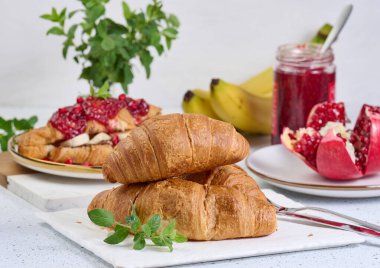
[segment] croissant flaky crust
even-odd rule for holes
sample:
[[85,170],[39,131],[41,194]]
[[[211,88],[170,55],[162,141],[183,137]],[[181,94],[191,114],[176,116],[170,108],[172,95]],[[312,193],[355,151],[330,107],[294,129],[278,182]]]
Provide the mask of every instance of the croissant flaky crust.
[[127,138],[118,144],[115,149],[110,155],[103,166],[103,172],[105,179],[111,182],[119,182],[125,184],[159,180],[179,175],[204,171],[220,166],[235,163],[245,158],[249,151],[249,144],[245,138],[237,132],[231,124],[209,118],[203,115],[189,114],[170,114],[153,117],[145,121],[138,127],[132,130]]
[[101,208],[111,211],[115,216],[116,220],[122,222],[131,212],[131,204],[133,203],[142,222],[146,222],[152,215],[159,214],[164,221],[175,218],[177,223],[176,227],[178,231],[184,234],[191,240],[219,240],[235,238],[266,236],[276,231],[276,210],[266,199],[253,179],[249,177],[247,173],[235,165],[226,166],[218,167],[211,171],[178,177],[152,183],[143,183],[120,186],[111,190],[104,191],[95,196],[88,208],[89,211],[96,208]]

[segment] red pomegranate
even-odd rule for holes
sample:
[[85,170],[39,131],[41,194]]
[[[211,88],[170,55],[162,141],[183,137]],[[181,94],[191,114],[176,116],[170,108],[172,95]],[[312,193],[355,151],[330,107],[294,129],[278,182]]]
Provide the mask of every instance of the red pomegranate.
[[326,103],[317,104],[312,110],[307,121],[307,127],[294,131],[286,127],[281,136],[281,140],[284,146],[294,153],[306,163],[311,168],[326,178],[341,180],[356,179],[368,175],[380,172],[380,107],[376,107],[364,104],[362,108],[353,130],[346,129],[345,125],[348,121],[346,117],[345,108],[343,103]]

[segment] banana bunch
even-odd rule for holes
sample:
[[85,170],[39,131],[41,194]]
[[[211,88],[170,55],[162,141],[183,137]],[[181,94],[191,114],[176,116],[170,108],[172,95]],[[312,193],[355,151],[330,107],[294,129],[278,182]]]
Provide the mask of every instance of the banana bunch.
[[212,118],[229,122],[239,129],[243,131],[255,134],[269,134],[271,130],[272,96],[273,82],[273,69],[269,68],[258,75],[253,77],[240,85],[232,84],[220,79],[213,79],[210,86],[210,91],[203,90],[199,89],[189,90],[185,93],[182,103],[182,108],[185,113],[193,113],[204,114]]
[[[220,79],[212,79],[209,91],[199,89],[189,90],[185,93],[182,103],[182,108],[185,113],[192,113],[203,114],[215,119],[223,120],[232,124],[238,129],[253,134],[271,134],[272,113],[273,91],[273,68],[267,68],[267,69],[239,85],[233,84]],[[332,28],[330,24],[324,24],[310,42],[323,44]]]

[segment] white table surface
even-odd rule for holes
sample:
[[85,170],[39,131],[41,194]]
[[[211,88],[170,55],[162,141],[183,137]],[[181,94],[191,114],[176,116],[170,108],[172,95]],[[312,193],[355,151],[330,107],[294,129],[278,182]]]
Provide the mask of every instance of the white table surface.
[[[58,233],[33,215],[39,210],[28,203],[14,195],[5,189],[0,187],[0,210],[2,214],[0,218],[0,267],[49,267],[53,266],[58,267],[109,267],[111,266],[94,255]],[[185,266],[202,268],[215,267],[335,267],[380,267],[380,240],[372,239],[363,244],[338,248],[309,251],[231,260]],[[342,212],[380,225],[380,212],[379,208],[380,198],[362,199],[338,199],[309,196],[291,192],[275,188],[275,190],[286,195],[292,199],[307,205],[319,206]],[[48,118],[50,110],[41,109],[11,108],[0,108],[0,116],[10,117],[15,116],[25,116],[36,112],[40,117],[40,125]],[[264,188],[274,188],[264,182],[258,182]]]

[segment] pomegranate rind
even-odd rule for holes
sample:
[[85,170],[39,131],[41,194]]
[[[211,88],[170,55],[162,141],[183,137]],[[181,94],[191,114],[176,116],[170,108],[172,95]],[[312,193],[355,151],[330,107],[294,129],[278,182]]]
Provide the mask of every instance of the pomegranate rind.
[[306,159],[304,156],[298,153],[294,150],[294,143],[291,138],[290,140],[289,133],[295,134],[293,133],[295,132],[286,127],[285,127],[280,137],[281,141],[281,142],[290,152],[294,154],[300,159],[308,166],[313,170],[317,172],[318,172],[315,166],[311,165]]
[[327,135],[323,137],[318,147],[316,160],[317,166],[317,172],[321,175],[327,178],[335,180],[346,180],[355,179],[363,177],[363,173],[357,168],[355,164],[352,160],[346,148],[346,146],[342,139],[336,136],[333,129],[330,129],[327,134]]
[[367,162],[365,169],[365,175],[369,175],[374,174],[380,172],[380,114],[374,113],[370,113],[372,114],[368,116],[371,122],[370,137],[370,141],[368,149]]

